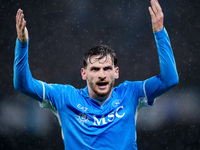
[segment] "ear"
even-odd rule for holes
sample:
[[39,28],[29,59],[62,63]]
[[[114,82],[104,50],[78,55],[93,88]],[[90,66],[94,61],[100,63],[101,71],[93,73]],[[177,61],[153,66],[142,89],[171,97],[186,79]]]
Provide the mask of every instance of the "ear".
[[85,68],[81,68],[81,75],[83,80],[87,80],[86,71],[86,69]]
[[118,79],[119,77],[119,67],[115,67],[115,79]]

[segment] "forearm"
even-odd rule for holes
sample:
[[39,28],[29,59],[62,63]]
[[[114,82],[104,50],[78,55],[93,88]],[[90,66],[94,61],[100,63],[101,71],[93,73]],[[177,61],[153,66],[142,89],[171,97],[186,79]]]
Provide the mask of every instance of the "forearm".
[[171,47],[169,38],[165,29],[164,27],[164,29],[158,32],[154,33],[157,46],[158,54],[159,58],[160,74],[151,78],[147,79],[145,82],[145,89],[146,95],[149,101],[149,104],[152,104],[153,100],[157,97],[166,92],[178,83],[178,75],[177,73],[175,60],[173,54]]
[[157,46],[158,54],[159,58],[160,74],[161,81],[165,83],[168,86],[173,86],[173,85],[178,83],[178,77],[175,60],[174,57],[170,42],[166,29],[164,27],[164,29],[158,32],[154,33]]
[[14,69],[14,76],[13,80],[15,89],[28,95],[36,99],[41,101],[42,97],[41,98],[42,92],[42,86],[40,82],[32,78],[32,76],[29,68],[28,59],[28,42],[21,42],[17,39],[16,43],[15,52]]

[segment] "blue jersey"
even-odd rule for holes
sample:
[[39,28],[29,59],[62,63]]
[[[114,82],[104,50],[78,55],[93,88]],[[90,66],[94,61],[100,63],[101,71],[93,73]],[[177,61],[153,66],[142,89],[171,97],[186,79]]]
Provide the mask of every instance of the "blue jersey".
[[136,125],[138,110],[144,106],[150,106],[154,103],[154,99],[165,92],[178,83],[178,77],[175,62],[170,44],[169,38],[165,29],[165,28],[158,32],[154,33],[157,45],[159,58],[160,68],[161,73],[158,75],[143,81],[134,81],[136,82],[125,81],[118,86],[113,88],[110,98],[100,104],[96,101],[90,98],[88,91],[88,87],[81,89],[77,89],[70,85],[50,84],[34,79],[31,74],[28,63],[28,42],[21,42],[17,39],[15,52],[14,73],[14,85],[16,89],[40,101],[41,105],[44,107],[50,108],[58,117],[62,130],[62,135],[64,144],[66,150],[76,149],[87,150],[113,150],[117,149],[124,150],[130,149],[137,150]]

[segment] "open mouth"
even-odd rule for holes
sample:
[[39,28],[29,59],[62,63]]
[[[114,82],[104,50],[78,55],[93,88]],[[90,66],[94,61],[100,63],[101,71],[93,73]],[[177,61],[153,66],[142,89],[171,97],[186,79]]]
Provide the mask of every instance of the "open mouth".
[[107,87],[105,86],[109,83],[107,82],[97,82],[97,85],[100,87]]

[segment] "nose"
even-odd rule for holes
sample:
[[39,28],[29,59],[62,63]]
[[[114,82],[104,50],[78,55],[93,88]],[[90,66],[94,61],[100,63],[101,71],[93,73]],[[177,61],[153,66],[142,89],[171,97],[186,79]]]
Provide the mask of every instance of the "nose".
[[106,78],[106,74],[105,74],[104,70],[100,70],[99,73],[98,77],[100,78],[98,79],[104,80]]

